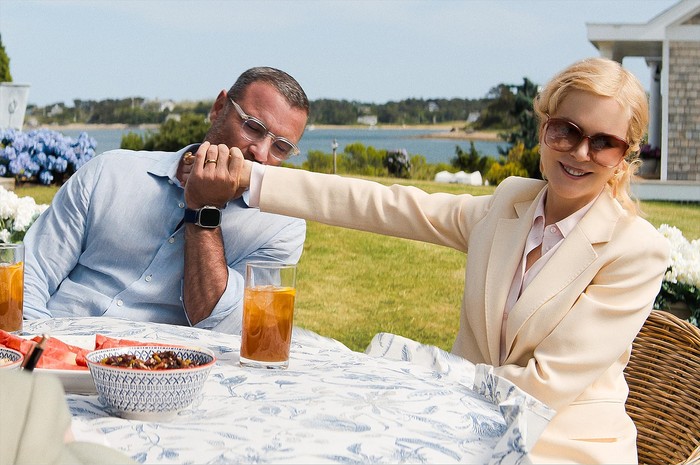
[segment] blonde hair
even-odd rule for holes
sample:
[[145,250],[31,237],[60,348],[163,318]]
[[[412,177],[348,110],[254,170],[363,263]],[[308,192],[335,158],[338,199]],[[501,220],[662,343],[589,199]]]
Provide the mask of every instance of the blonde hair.
[[535,99],[534,108],[538,118],[541,132],[548,116],[556,113],[557,108],[569,93],[574,90],[584,91],[598,96],[614,98],[629,115],[629,122],[626,137],[629,147],[619,168],[608,182],[611,193],[628,212],[639,214],[638,203],[632,200],[630,182],[641,163],[638,158],[638,154],[642,140],[647,131],[649,112],[646,92],[637,78],[617,62],[604,58],[589,58],[574,63],[557,74],[549,81]]

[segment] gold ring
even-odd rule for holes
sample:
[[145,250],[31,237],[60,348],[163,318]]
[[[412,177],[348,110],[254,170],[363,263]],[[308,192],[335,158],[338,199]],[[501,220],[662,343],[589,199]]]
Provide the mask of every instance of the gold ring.
[[205,161],[205,165],[209,163],[213,163],[216,164],[217,162],[217,160],[212,159],[208,159],[206,160]]
[[193,152],[186,152],[183,156],[183,163],[186,165],[191,165],[195,160],[195,156],[191,153]]

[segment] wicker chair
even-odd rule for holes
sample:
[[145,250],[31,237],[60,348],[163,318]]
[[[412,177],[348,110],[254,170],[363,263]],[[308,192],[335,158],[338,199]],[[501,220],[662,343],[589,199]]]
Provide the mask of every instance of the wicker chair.
[[639,464],[700,464],[700,330],[693,325],[665,311],[653,310],[634,342],[630,361],[625,372],[630,391],[626,406],[626,410],[636,425],[638,432],[637,442]]

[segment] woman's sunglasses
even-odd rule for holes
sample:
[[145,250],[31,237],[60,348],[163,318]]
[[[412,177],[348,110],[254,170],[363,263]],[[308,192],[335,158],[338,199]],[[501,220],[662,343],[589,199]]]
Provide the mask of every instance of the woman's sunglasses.
[[595,163],[607,167],[615,167],[625,155],[630,145],[625,141],[613,135],[602,133],[589,136],[585,135],[581,129],[574,123],[565,119],[559,118],[549,118],[545,124],[544,131],[544,143],[553,150],[560,152],[568,152],[572,151],[579,146],[584,139],[588,139],[588,148],[591,158]]

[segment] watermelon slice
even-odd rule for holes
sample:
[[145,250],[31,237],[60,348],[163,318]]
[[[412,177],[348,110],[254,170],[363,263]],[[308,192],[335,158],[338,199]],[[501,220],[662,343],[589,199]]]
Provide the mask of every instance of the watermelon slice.
[[[85,356],[92,350],[68,344],[57,338],[51,337],[46,343],[43,354],[36,368],[75,370],[87,369],[87,365],[85,362]],[[31,339],[37,343],[42,339],[39,335]],[[82,360],[82,364],[78,362]]]
[[2,330],[0,330],[0,346],[8,348],[19,351],[23,354],[26,355],[29,350],[34,346],[33,342]]
[[[96,333],[94,348],[90,349],[68,344],[55,337],[49,338],[45,345],[44,351],[36,367],[46,369],[73,370],[87,370],[86,355],[94,350],[110,348],[136,346],[140,345],[173,346],[173,344],[155,343],[113,338]],[[29,340],[0,330],[0,345],[9,348],[19,351],[26,356],[37,342],[41,341],[41,336],[36,336]]]

